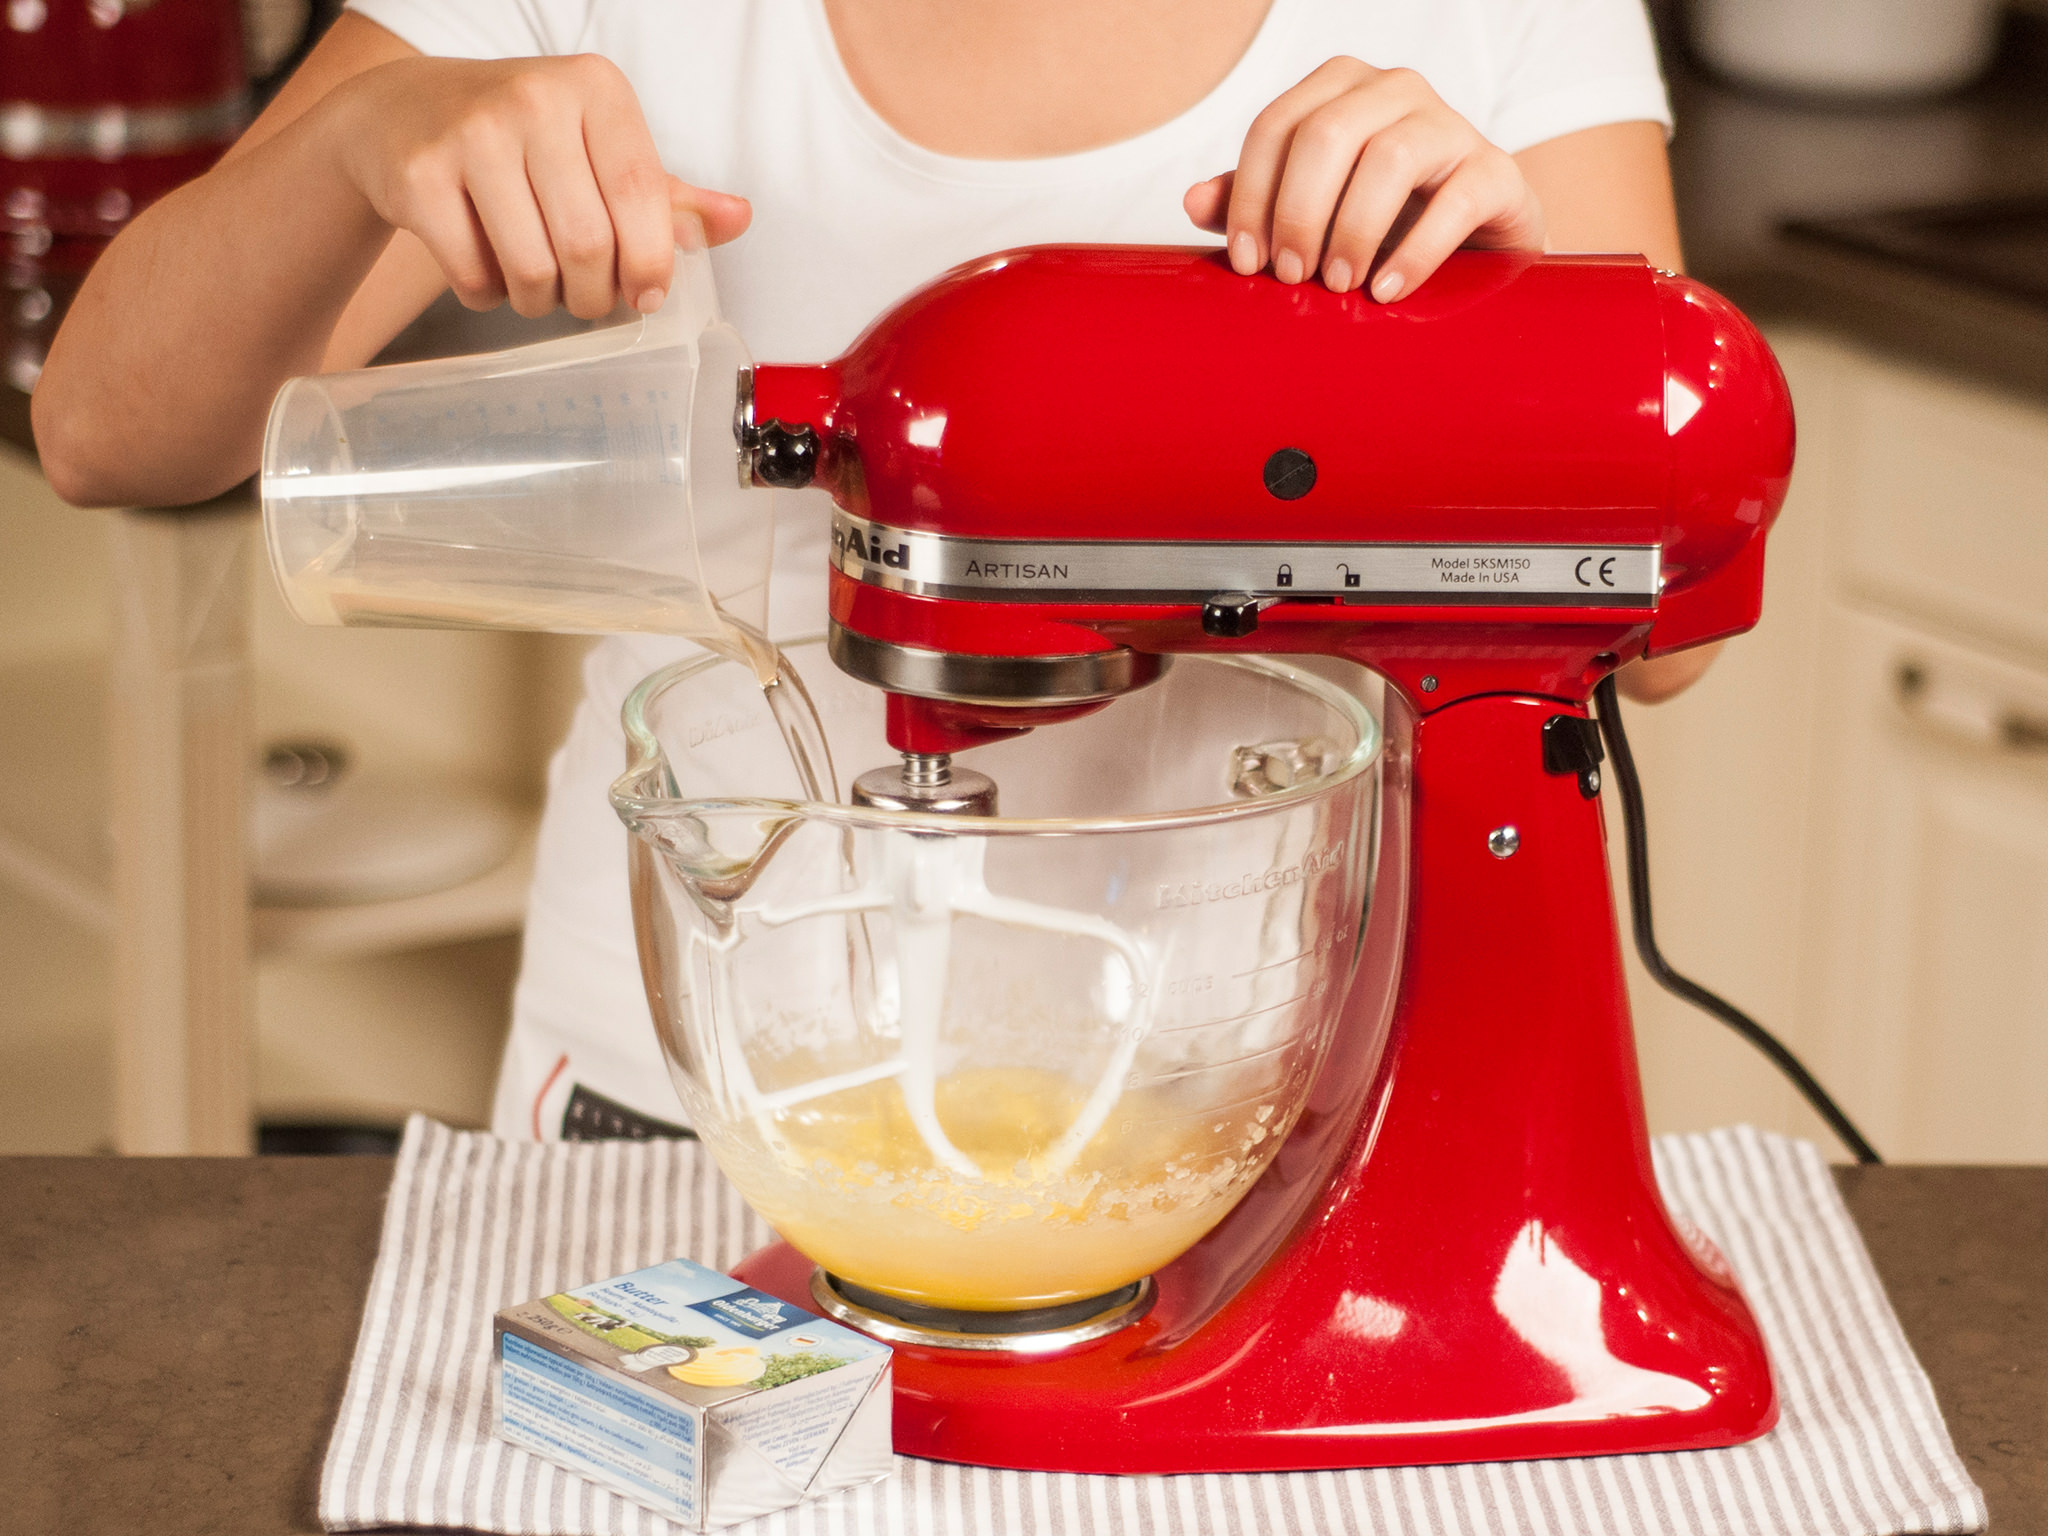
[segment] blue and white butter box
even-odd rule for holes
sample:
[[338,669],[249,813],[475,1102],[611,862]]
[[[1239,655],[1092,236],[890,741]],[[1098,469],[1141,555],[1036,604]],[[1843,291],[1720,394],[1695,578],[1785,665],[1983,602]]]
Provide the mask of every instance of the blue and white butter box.
[[497,1435],[694,1530],[719,1527],[786,1507],[813,1495],[886,1477],[892,1465],[891,1356],[887,1347],[695,1263],[680,1259],[500,1311],[495,1319],[494,1408]]

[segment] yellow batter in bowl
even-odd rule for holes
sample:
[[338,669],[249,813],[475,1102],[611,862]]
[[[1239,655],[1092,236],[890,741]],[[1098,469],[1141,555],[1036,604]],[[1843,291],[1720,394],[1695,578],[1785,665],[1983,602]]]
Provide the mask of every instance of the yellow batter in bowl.
[[1256,1178],[1284,1131],[1279,1108],[1301,1097],[1282,1083],[1229,1111],[1179,1110],[1163,1088],[1127,1090],[1098,1134],[1066,1170],[1050,1174],[1037,1159],[1076,1116],[1084,1091],[1065,1076],[1035,1068],[977,1068],[939,1079],[935,1100],[946,1134],[981,1170],[970,1180],[940,1166],[915,1129],[893,1079],[852,1088],[786,1110],[761,1123],[699,1121],[724,1171],[782,1236],[829,1272],[873,1290],[928,1305],[977,1311],[1035,1307],[1100,1295],[1152,1272],[1185,1251],[1227,1214]]

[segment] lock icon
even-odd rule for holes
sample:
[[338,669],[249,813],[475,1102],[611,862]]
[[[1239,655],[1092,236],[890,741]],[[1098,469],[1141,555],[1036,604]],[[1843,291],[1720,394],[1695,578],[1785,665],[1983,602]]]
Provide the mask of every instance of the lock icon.
[[1293,576],[1291,564],[1283,563],[1278,568],[1276,582],[1280,588],[1290,588],[1293,584]]
[[1361,573],[1353,570],[1346,564],[1340,562],[1339,569],[1342,574],[1343,586],[1347,588],[1358,588],[1361,584]]

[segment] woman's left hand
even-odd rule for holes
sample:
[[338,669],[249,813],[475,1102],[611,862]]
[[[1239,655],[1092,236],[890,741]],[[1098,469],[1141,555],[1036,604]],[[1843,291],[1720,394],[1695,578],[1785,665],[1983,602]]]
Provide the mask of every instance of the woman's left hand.
[[1233,269],[1248,275],[1270,265],[1279,281],[1295,284],[1319,273],[1328,287],[1341,292],[1369,284],[1372,297],[1384,304],[1413,291],[1460,245],[1541,252],[1545,236],[1542,208],[1516,161],[1441,100],[1420,74],[1406,69],[1381,70],[1351,58],[1332,58],[1261,112],[1248,132],[1237,168],[1190,188],[1184,206],[1197,225],[1224,235]]

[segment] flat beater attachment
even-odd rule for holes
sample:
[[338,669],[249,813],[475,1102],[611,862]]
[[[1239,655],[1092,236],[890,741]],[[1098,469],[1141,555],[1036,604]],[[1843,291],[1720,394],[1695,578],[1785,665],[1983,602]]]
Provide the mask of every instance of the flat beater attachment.
[[[1116,1044],[1074,1120],[1044,1153],[1040,1166],[1049,1175],[1065,1170],[1099,1131],[1120,1097],[1138,1049],[1148,1033],[1153,989],[1147,957],[1129,933],[1098,915],[1004,897],[989,890],[983,873],[990,837],[878,827],[854,831],[865,883],[819,900],[759,909],[752,915],[770,928],[829,914],[889,913],[895,963],[894,1012],[901,1048],[887,1061],[770,1093],[745,1093],[757,1117],[882,1078],[897,1078],[908,1116],[935,1160],[959,1178],[980,1181],[984,1172],[945,1134],[936,1110],[941,1026],[945,1016],[953,918],[963,914],[1010,926],[1095,940],[1119,955],[1127,977],[1108,1007]],[[950,755],[906,753],[901,770],[880,767],[858,776],[852,802],[880,810],[983,817],[995,815],[996,785],[984,774],[951,765]]]

